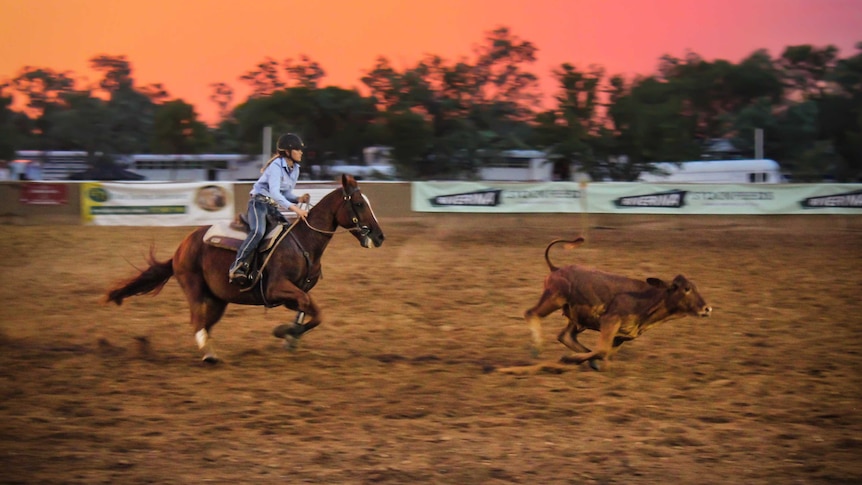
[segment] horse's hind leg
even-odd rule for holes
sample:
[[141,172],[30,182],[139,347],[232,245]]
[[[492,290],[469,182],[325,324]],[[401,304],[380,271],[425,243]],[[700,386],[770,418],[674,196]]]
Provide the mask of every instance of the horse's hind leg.
[[231,253],[220,249],[210,251],[202,242],[202,237],[206,228],[202,227],[187,236],[176,250],[173,260],[174,277],[185,295],[190,310],[190,321],[197,344],[204,355],[203,361],[213,363],[218,361],[210,336],[211,329],[223,316],[228,303],[216,297],[205,280],[205,269],[222,273],[218,276],[227,284],[227,261],[231,260]]
[[227,306],[227,302],[209,297],[205,297],[202,302],[196,308],[192,306],[191,315],[192,325],[195,332],[195,337],[198,344],[199,348],[203,353],[203,361],[207,363],[216,363],[220,360],[216,354],[210,333],[211,329],[222,317]]
[[189,279],[183,278],[177,278],[185,293],[190,309],[190,321],[198,347],[203,353],[203,361],[209,363],[215,363],[219,360],[216,354],[210,335],[210,330],[222,317],[227,306],[227,302],[214,297],[203,287],[204,281],[200,278]]

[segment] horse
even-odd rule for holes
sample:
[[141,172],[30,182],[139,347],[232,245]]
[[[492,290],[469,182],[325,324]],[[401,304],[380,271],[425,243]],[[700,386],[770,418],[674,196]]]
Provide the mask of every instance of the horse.
[[213,326],[219,321],[230,303],[271,307],[282,306],[298,312],[296,321],[289,325],[281,325],[274,330],[275,336],[294,342],[321,323],[321,310],[308,293],[316,284],[321,275],[321,258],[332,237],[340,227],[350,231],[363,248],[379,247],[384,242],[384,235],[367,197],[361,192],[354,177],[342,174],[340,187],[327,194],[309,210],[306,218],[297,220],[285,235],[270,252],[268,261],[259,279],[252,288],[242,288],[229,282],[228,273],[236,252],[205,243],[204,236],[211,226],[202,226],[187,235],[176,249],[172,258],[165,261],[157,261],[152,246],[147,259],[149,266],[136,276],[118,283],[107,292],[106,301],[121,305],[125,298],[138,295],[158,294],[171,277],[175,277],[189,304],[194,337],[206,363],[217,363],[219,359],[215,351],[210,334]]

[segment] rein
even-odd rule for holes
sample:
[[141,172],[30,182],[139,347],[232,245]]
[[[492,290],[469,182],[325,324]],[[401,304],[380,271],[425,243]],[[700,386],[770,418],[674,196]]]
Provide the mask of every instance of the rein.
[[[347,232],[353,231],[356,229],[350,229],[340,228],[344,230],[339,231],[339,227],[335,231],[330,231],[317,228],[310,224],[307,217],[301,220],[306,224],[307,228],[308,227],[312,230],[319,233],[329,235],[334,235],[340,232]],[[309,204],[310,208],[314,206]]]
[[[339,231],[339,227],[332,231],[320,229],[315,227],[308,221],[308,217],[302,219],[303,221],[309,229],[322,234],[330,235],[334,235],[340,232],[358,232],[364,236],[370,232],[370,228],[359,223],[358,213],[351,203],[351,209],[354,213],[352,220],[356,227],[350,228],[340,228],[344,230]],[[349,193],[343,191],[343,195],[342,202],[349,202],[350,198],[356,189],[355,189]],[[307,202],[309,214],[314,205]]]

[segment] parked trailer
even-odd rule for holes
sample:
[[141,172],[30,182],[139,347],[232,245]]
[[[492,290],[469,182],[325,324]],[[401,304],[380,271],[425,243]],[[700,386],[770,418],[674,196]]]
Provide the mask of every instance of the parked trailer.
[[544,152],[536,150],[506,150],[499,152],[493,152],[489,154],[479,153],[482,162],[479,171],[479,176],[482,180],[493,181],[548,181],[553,180],[553,164],[549,163]]
[[[239,180],[256,180],[259,176],[263,162],[260,156],[239,154],[134,154],[116,156],[115,161],[116,165],[149,181],[178,181],[182,182],[208,180],[214,181]],[[35,177],[24,172],[33,172],[34,166],[39,166],[40,172],[38,179],[49,180],[66,180],[90,168],[88,161],[90,155],[84,151],[45,151],[21,150],[16,152],[16,160],[9,163],[10,173],[16,179],[23,175],[31,179]],[[99,158],[102,153],[95,153],[92,157]]]
[[656,172],[641,172],[638,181],[649,182],[716,183],[782,183],[787,181],[781,172],[779,164],[775,161],[770,159],[750,159],[742,160],[691,161],[678,163],[666,162],[652,164],[656,168]]
[[124,157],[118,164],[124,164],[129,171],[144,176],[149,181],[199,181],[203,180],[218,181],[256,180],[260,175],[260,170],[263,164],[260,156],[237,154],[135,154]]

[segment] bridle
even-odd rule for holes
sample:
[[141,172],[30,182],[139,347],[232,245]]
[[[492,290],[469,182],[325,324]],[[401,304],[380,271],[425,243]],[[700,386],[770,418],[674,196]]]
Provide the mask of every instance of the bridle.
[[[354,186],[348,193],[342,186],[342,204],[347,203],[349,204],[352,212],[352,221],[356,226],[352,228],[342,228],[348,232],[358,232],[361,238],[367,237],[371,230],[371,229],[368,225],[360,223],[359,216],[355,206],[351,201],[352,195],[360,190]],[[324,234],[333,235],[339,232],[338,227],[334,232],[313,227],[306,216],[303,220],[310,229],[316,232]],[[309,203],[309,212],[314,206]]]

